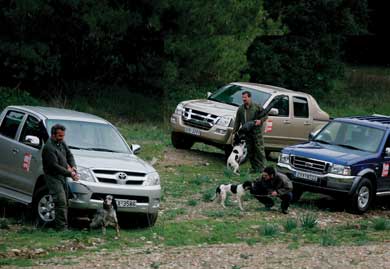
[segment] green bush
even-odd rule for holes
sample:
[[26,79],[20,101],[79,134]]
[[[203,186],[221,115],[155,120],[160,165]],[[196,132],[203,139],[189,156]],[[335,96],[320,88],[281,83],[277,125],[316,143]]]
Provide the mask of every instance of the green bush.
[[295,219],[291,218],[289,218],[284,224],[284,228],[286,232],[289,232],[297,228],[297,221]]
[[278,227],[275,225],[267,223],[263,227],[262,225],[261,231],[262,235],[267,236],[273,236],[277,234],[278,232]]
[[6,107],[10,105],[40,105],[42,102],[34,98],[26,91],[18,89],[8,88],[4,87],[0,87],[0,110],[2,110]]
[[389,223],[387,219],[380,217],[381,218],[377,218],[373,220],[373,228],[378,231],[382,231],[387,229],[389,227]]
[[300,217],[300,221],[302,228],[306,229],[310,229],[314,228],[317,224],[317,217],[313,214],[306,214]]

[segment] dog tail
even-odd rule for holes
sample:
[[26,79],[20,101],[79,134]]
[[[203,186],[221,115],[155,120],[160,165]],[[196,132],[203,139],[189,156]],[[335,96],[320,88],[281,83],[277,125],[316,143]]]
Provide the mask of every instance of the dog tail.
[[218,195],[220,195],[221,191],[220,187],[217,187],[215,192],[214,195],[210,200],[213,201],[217,198]]

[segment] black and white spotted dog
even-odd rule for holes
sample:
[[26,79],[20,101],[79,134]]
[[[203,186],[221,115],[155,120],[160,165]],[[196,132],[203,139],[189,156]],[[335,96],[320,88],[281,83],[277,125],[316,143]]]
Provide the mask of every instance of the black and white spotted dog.
[[233,139],[233,146],[234,144],[232,151],[227,160],[227,168],[232,170],[234,174],[238,175],[239,174],[239,170],[240,164],[244,161],[245,157],[247,154],[247,149],[245,139],[245,135],[239,133],[235,135]]
[[106,233],[106,227],[109,226],[113,226],[116,230],[116,236],[119,237],[119,227],[117,215],[116,213],[117,207],[114,197],[111,195],[107,195],[104,200],[103,204],[103,208],[99,208],[96,213],[90,224],[90,228],[97,228],[101,227],[104,236]]
[[215,196],[211,199],[214,200],[218,197],[223,208],[226,208],[225,203],[226,197],[227,199],[227,194],[230,193],[235,196],[238,202],[239,207],[243,212],[242,200],[244,195],[246,191],[250,191],[252,188],[252,182],[250,181],[246,181],[243,183],[238,185],[230,184],[222,184],[216,189]]

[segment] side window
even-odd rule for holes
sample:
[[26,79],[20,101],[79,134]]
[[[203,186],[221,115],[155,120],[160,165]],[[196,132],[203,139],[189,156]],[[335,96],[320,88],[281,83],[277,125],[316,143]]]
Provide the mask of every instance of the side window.
[[308,102],[306,98],[302,97],[293,97],[294,115],[295,117],[302,118],[307,118],[309,117],[309,113]]
[[275,108],[278,109],[279,113],[277,116],[280,117],[288,117],[289,115],[289,97],[287,96],[284,97],[271,108]]
[[17,131],[21,123],[24,116],[24,113],[15,111],[8,111],[5,117],[2,122],[1,126],[0,127],[0,134],[13,139],[15,138]]
[[23,127],[20,137],[19,142],[25,143],[26,141],[26,137],[29,136],[35,136],[39,138],[39,146],[35,146],[39,148],[40,148],[42,144],[42,138],[39,122],[39,120],[34,117],[29,115]]

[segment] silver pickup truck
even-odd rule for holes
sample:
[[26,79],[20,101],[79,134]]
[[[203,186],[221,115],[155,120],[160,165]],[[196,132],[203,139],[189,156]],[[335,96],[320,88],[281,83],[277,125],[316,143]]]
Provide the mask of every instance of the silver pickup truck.
[[329,115],[321,109],[314,98],[308,94],[268,85],[251,83],[236,82],[225,85],[212,94],[210,92],[207,99],[190,100],[184,101],[178,104],[175,111],[171,116],[170,120],[172,128],[171,140],[174,148],[189,149],[196,142],[203,142],[224,149],[227,155],[231,153],[232,134],[236,113],[238,108],[242,103],[242,92],[247,91],[252,92],[252,100],[265,108],[270,104],[273,99],[280,95],[284,96],[282,100],[273,106],[270,111],[268,119],[264,127],[264,137],[265,147],[267,155],[272,151],[278,151],[287,146],[304,142],[307,142],[309,134],[325,125],[329,119]]
[[[2,113],[0,117],[0,196],[8,198],[26,204],[32,204],[38,221],[42,223],[51,223],[55,218],[53,201],[46,187],[43,174],[41,155],[43,144],[47,141],[50,128],[56,123],[60,123],[66,127],[65,141],[74,155],[80,176],[80,182],[75,182],[68,178],[68,184],[72,193],[69,199],[70,210],[92,211],[102,206],[102,199],[108,194],[114,195],[118,205],[118,213],[124,216],[135,213],[139,216],[138,220],[144,226],[153,226],[158,216],[161,189],[159,175],[153,167],[135,155],[140,149],[140,145],[133,145],[129,146],[116,128],[105,120],[93,115],[70,110],[45,107],[19,106],[9,106]],[[126,221],[130,222],[135,218],[129,217]]]

